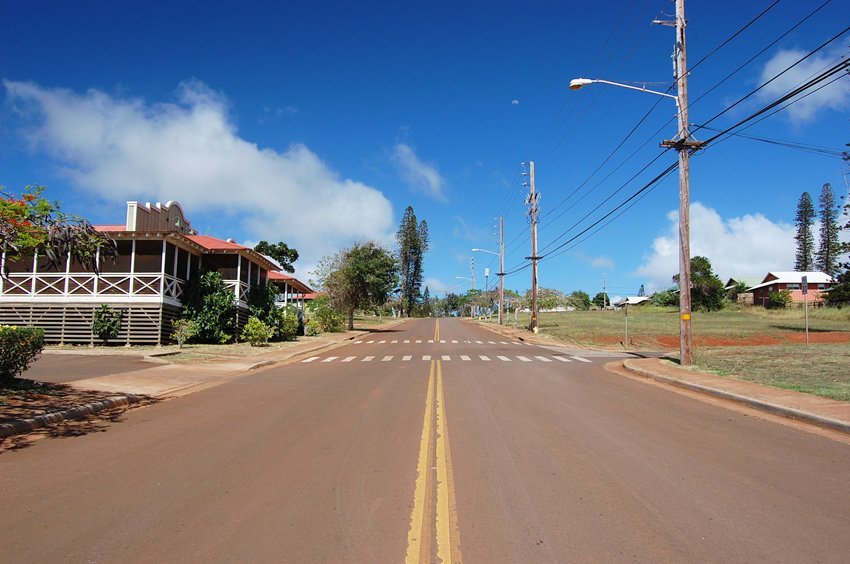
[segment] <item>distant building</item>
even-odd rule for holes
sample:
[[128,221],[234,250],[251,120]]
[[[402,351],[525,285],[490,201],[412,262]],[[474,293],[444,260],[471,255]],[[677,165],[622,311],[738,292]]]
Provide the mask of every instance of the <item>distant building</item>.
[[620,308],[626,306],[632,306],[639,305],[651,302],[651,298],[644,296],[628,296],[617,301],[613,304],[616,308]]
[[[747,289],[747,293],[752,293],[754,305],[768,305],[770,293],[782,290],[790,290],[793,302],[800,303],[806,300],[811,303],[821,303],[825,298],[820,294],[830,289],[835,282],[831,276],[822,272],[768,272],[761,283]],[[808,294],[805,298],[802,289],[802,277],[807,277]]]
[[121,331],[114,341],[129,344],[162,344],[172,342],[171,322],[181,314],[183,295],[189,280],[202,269],[219,272],[233,293],[236,306],[235,326],[239,329],[248,319],[248,295],[252,288],[265,285],[277,265],[252,249],[227,240],[196,234],[177,202],[151,205],[127,201],[126,223],[94,226],[97,230],[111,236],[117,242],[118,256],[116,262],[104,261],[98,274],[68,259],[63,271],[50,270],[45,258],[37,255],[14,261],[2,253],[2,267],[8,269],[8,277],[0,276],[0,324],[37,326],[44,329],[46,341],[53,343],[93,343],[91,328],[94,310],[105,304],[124,313]]

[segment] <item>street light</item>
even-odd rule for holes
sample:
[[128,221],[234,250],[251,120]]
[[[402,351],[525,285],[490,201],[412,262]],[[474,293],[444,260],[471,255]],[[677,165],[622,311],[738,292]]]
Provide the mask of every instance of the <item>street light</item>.
[[503,261],[503,254],[484,249],[477,248],[473,248],[472,252],[483,252],[495,255],[500,257],[500,270],[497,274],[499,277],[499,299],[498,320],[498,324],[502,326],[503,304],[504,297],[503,282],[504,275],[503,272],[504,268]]
[[677,95],[673,95],[630,85],[597,79],[576,78],[570,81],[569,89],[576,90],[594,83],[601,83],[649,93],[674,99],[677,105],[678,135],[676,139],[663,141],[661,146],[677,149],[679,157],[679,178],[680,182],[679,207],[679,273],[680,307],[680,365],[692,365],[691,302],[691,282],[689,218],[690,205],[689,184],[689,155],[691,150],[699,148],[700,143],[690,139],[688,125],[687,70],[686,57],[684,0],[676,0],[676,22],[652,22],[676,26],[676,40],[674,54],[674,73],[677,83]]

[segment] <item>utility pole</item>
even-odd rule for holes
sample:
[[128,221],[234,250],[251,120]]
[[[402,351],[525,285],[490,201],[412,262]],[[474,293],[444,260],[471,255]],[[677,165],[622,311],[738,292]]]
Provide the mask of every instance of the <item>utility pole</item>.
[[686,44],[686,25],[684,0],[675,0],[676,22],[654,20],[653,23],[676,27],[676,40],[673,60],[674,64],[674,76],[677,82],[678,135],[676,139],[662,141],[662,146],[677,149],[679,158],[680,202],[679,213],[679,239],[680,243],[679,256],[680,340],[680,365],[687,366],[692,364],[691,300],[691,273],[689,241],[690,237],[689,212],[690,205],[689,182],[689,156],[691,151],[699,147],[700,143],[690,139],[688,115]]
[[499,303],[498,322],[501,327],[502,324],[503,309],[504,297],[504,287],[503,283],[504,279],[504,226],[503,217],[500,217],[500,245],[499,250],[500,264],[498,276],[499,276]]
[[603,273],[603,309],[604,311],[607,307],[607,294],[606,277],[606,273]]
[[537,227],[539,195],[535,189],[535,174],[534,161],[529,162],[529,180],[530,192],[527,198],[526,203],[530,206],[529,213],[531,225],[532,256],[526,258],[532,260],[532,293],[531,318],[529,329],[536,333],[538,330],[538,306],[537,302],[538,288],[538,265],[537,244]]
[[474,258],[473,256],[470,260],[471,278],[471,289],[474,290],[475,288],[475,275],[474,262]]

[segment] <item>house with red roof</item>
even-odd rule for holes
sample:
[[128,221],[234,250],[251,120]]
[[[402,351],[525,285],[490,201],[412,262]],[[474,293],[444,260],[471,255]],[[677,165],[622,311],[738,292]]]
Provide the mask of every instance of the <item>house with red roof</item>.
[[[271,259],[233,241],[196,234],[178,202],[149,204],[129,201],[125,223],[94,226],[117,241],[118,255],[116,262],[103,261],[98,274],[73,261],[67,259],[64,271],[50,270],[44,257],[34,256],[15,261],[1,254],[2,267],[8,276],[0,277],[0,324],[37,326],[44,329],[46,341],[54,343],[92,343],[94,338],[91,332],[94,310],[105,304],[124,313],[121,331],[114,341],[128,344],[163,344],[172,342],[172,321],[180,317],[183,295],[190,279],[203,269],[219,272],[234,295],[236,310],[235,324],[240,329],[248,319],[248,294],[254,287],[266,285],[278,267]],[[309,289],[293,278],[285,286],[292,289],[289,300],[297,296],[302,302]]]
[[[771,293],[786,290],[790,292],[793,303],[800,304],[806,301],[819,304],[824,301],[825,293],[834,285],[835,281],[832,276],[822,272],[803,272],[771,271],[763,278],[762,282],[747,289],[747,293],[752,293],[754,305],[765,305],[769,303]],[[805,294],[803,283],[805,278]]]

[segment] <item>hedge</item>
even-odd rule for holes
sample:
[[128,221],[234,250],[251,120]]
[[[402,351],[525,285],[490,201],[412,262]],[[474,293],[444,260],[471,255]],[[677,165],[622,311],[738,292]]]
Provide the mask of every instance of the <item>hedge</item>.
[[0,381],[9,381],[21,375],[39,355],[43,349],[44,343],[44,333],[42,329],[29,327],[0,326]]

